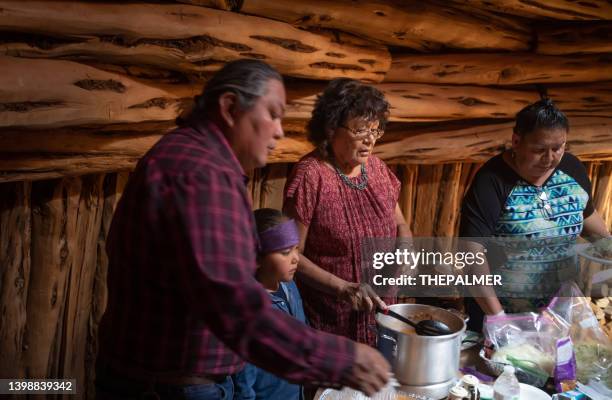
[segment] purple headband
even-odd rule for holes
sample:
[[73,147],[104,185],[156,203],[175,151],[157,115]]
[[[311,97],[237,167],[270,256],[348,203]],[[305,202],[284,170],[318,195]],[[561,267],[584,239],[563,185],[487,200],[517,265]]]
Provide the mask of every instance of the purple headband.
[[259,248],[258,250],[260,254],[265,254],[284,249],[289,248],[299,243],[299,235],[295,222],[291,219],[265,230],[259,234]]

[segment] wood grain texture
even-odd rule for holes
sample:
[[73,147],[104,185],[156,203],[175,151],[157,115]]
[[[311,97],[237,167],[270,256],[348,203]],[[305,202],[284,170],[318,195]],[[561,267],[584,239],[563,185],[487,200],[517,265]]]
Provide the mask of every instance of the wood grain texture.
[[541,54],[562,55],[580,53],[608,53],[612,52],[612,22],[607,21],[573,26],[551,26],[538,28],[537,33],[537,41],[536,52]]
[[182,110],[181,99],[190,97],[196,94],[195,88],[183,87],[174,93],[164,89],[147,85],[121,75],[105,72],[76,62],[53,60],[37,60],[9,57],[0,57],[0,67],[3,72],[0,76],[0,127],[17,127],[22,126],[36,128],[91,124],[98,124],[173,120]]
[[497,0],[493,1],[485,0],[453,0],[453,2],[463,5],[469,5],[481,9],[487,9],[492,11],[532,18],[542,18],[564,20],[607,20],[612,19],[612,5],[609,1],[603,0],[576,1],[558,0]]
[[[159,124],[135,124],[132,131],[129,124],[97,131],[73,129],[55,130],[51,136],[48,131],[0,131],[0,164],[0,182],[24,180],[36,180],[106,171],[132,170],[136,163],[163,135],[154,128]],[[514,122],[482,123],[466,121],[430,124],[391,124],[386,133],[375,147],[374,153],[387,162],[405,164],[434,164],[458,162],[483,162],[509,146]],[[568,150],[584,160],[612,160],[612,118],[575,117],[570,119],[571,128],[568,140]],[[280,140],[267,161],[271,164],[296,162],[314,148],[302,130],[304,125],[298,121],[287,121],[288,130],[285,138]]]
[[388,45],[407,47],[422,51],[430,51],[440,48],[442,45],[453,48],[523,50],[527,49],[529,38],[526,29],[499,17],[478,18],[478,11],[470,13],[448,7],[442,7],[419,1],[360,1],[336,0],[332,2],[323,0],[301,0],[286,2],[271,0],[245,0],[241,8],[241,12],[280,20],[302,27],[319,27],[336,29],[372,39]]
[[0,377],[24,378],[26,374],[23,352],[27,349],[26,333],[27,303],[31,266],[31,182],[16,182],[0,185],[0,355]]
[[392,58],[391,68],[385,78],[385,82],[402,82],[481,85],[514,85],[540,83],[562,83],[607,81],[612,75],[612,54],[585,55],[569,57],[555,56],[548,56],[525,53],[497,54],[477,53],[470,54],[397,55]]
[[28,46],[14,44],[25,43],[18,38],[12,45],[5,44],[5,51],[16,55],[34,57],[64,57],[88,60],[105,61],[110,63],[152,65],[157,67],[194,73],[216,71],[228,61],[244,58],[260,59],[268,62],[284,74],[317,79],[329,79],[337,77],[348,77],[375,82],[382,80],[391,63],[388,49],[377,46],[356,46],[335,40],[326,35],[320,35],[301,30],[282,22],[225,11],[196,6],[168,4],[119,4],[74,2],[0,1],[0,30],[38,35],[51,35],[60,39],[33,38],[25,42]]

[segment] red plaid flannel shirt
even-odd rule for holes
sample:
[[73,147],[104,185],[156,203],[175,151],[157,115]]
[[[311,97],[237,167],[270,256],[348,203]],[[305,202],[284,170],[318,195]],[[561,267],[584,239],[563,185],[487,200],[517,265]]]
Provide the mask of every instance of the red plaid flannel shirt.
[[164,136],[140,161],[130,179],[116,210],[107,241],[109,262],[108,283],[109,288],[108,307],[101,326],[100,358],[149,371],[176,372],[187,375],[231,374],[241,369],[245,359],[293,382],[339,382],[354,360],[354,345],[349,340],[314,330],[272,307],[268,295],[254,277],[256,262],[256,236],[244,172],[222,133],[210,122],[197,127],[180,128]]

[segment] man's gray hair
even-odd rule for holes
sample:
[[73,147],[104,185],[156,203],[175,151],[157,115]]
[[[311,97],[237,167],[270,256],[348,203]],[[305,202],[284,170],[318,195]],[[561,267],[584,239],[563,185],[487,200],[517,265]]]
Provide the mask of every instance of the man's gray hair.
[[253,106],[257,99],[266,94],[268,82],[273,79],[282,82],[282,77],[278,71],[268,64],[262,61],[249,59],[241,59],[227,64],[220,70],[207,82],[201,95],[196,98],[196,104],[193,112],[200,115],[209,113],[217,108],[219,96],[227,92],[231,92],[235,94],[237,98],[238,107],[242,110],[246,110]]

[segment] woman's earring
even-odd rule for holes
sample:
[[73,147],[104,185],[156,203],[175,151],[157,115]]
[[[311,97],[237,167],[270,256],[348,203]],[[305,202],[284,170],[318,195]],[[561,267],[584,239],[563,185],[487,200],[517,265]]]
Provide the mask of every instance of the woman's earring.
[[516,158],[516,154],[514,150],[512,150],[511,153],[511,158],[514,159]]

